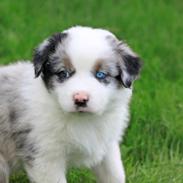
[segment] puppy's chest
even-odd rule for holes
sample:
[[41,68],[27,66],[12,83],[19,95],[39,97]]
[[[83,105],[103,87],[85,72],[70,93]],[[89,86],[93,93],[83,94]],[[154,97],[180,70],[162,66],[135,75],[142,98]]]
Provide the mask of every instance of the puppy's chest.
[[57,145],[59,146],[61,151],[63,152],[67,162],[68,166],[87,166],[89,167],[101,160],[106,151],[107,147],[110,142],[109,138],[106,134],[102,134],[102,132],[100,132],[93,126],[94,127],[86,128],[83,127],[77,128],[72,127],[71,129],[66,129],[60,137],[60,143]]
[[[65,125],[61,128],[56,128],[52,130],[50,130],[48,134],[45,133],[45,134],[41,136],[43,137],[39,143],[43,144],[44,152],[48,151],[49,156],[54,157],[56,153],[59,156],[55,158],[64,158],[68,166],[72,167],[73,166],[85,166],[90,167],[101,160],[106,152],[109,145],[113,140],[116,140],[114,136],[111,131],[110,126],[108,130],[108,128],[102,126],[102,124],[98,125],[94,122],[82,124],[76,121],[75,122],[75,123],[67,125]],[[49,144],[49,146],[44,146],[44,144]]]
[[[45,116],[47,117],[41,116],[37,117],[39,122],[35,123],[35,119],[32,123],[34,123],[34,128],[33,132],[31,136],[38,145],[40,153],[37,157],[42,157],[47,161],[52,161],[53,159],[57,161],[65,160],[68,166],[85,166],[90,167],[101,160],[106,152],[111,143],[119,141],[121,135],[122,127],[121,118],[117,119],[115,115],[115,123],[114,121],[114,117],[109,115],[106,117],[101,117],[96,119],[91,118],[79,119],[75,117],[73,118],[64,118],[56,115],[54,116]],[[44,119],[41,118],[44,117]]]
[[65,155],[68,168],[69,167],[80,167],[84,166],[89,167],[93,166],[93,165],[101,160],[102,160],[103,157],[106,151],[106,149],[107,147],[102,144],[97,144],[92,142],[92,140],[91,140],[88,145],[79,144],[78,142],[73,142],[69,144],[66,144],[65,146],[67,150]]

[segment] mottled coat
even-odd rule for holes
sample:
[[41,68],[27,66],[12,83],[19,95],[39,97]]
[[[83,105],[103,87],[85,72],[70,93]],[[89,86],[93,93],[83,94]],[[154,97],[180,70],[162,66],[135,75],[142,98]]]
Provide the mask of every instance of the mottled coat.
[[0,183],[7,183],[12,169],[18,160],[22,160],[31,182],[39,183],[66,183],[66,171],[71,167],[79,167],[83,166],[91,168],[97,176],[97,180],[101,183],[125,183],[125,174],[121,159],[119,145],[124,132],[128,125],[128,107],[132,92],[132,84],[139,74],[141,64],[139,58],[126,44],[119,40],[111,33],[105,30],[86,27],[74,27],[63,32],[55,34],[43,42],[35,51],[33,60],[33,64],[28,61],[0,68]]

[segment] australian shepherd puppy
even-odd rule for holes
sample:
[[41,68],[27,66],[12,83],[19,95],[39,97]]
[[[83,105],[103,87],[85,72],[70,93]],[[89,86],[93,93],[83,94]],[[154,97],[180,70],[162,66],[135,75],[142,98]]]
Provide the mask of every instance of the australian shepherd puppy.
[[119,41],[113,34],[106,30],[77,26],[53,35],[41,43],[35,51],[33,59],[33,64],[29,62],[20,62],[16,64],[8,66],[2,66],[0,69],[0,183],[8,183],[9,176],[12,168],[18,159],[22,160],[29,178],[31,182],[38,183],[66,183],[66,172],[71,167],[90,167],[95,174],[99,183],[125,183],[125,175],[120,153],[119,144],[128,125],[129,114],[128,113],[128,107],[132,92],[132,84],[139,74],[141,62],[138,56],[123,41]]

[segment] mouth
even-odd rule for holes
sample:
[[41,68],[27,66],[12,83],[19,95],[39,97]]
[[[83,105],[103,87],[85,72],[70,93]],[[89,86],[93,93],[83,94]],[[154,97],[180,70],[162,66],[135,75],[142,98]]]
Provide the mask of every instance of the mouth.
[[83,117],[82,118],[84,117],[93,115],[95,113],[90,112],[90,111],[76,110],[74,111],[72,111],[71,114],[72,115],[79,117]]
[[85,108],[80,107],[78,108],[77,108],[75,112],[82,113],[92,113],[90,111]]
[[72,113],[75,117],[75,115],[80,116],[87,116],[90,117],[88,116],[98,115],[96,116],[100,115],[99,116],[103,113],[100,113],[89,108],[83,107],[79,107],[75,108],[73,110],[69,111],[68,111],[72,116]]
[[80,113],[83,114],[84,113],[89,114],[94,113],[87,107],[75,107],[74,111],[72,112],[76,113]]

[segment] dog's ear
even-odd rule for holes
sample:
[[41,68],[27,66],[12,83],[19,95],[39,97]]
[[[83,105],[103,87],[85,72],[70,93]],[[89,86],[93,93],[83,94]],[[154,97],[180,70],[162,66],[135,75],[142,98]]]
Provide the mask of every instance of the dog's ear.
[[67,35],[67,33],[56,33],[49,38],[44,41],[35,49],[33,57],[33,61],[35,72],[35,77],[39,77],[39,76],[42,72],[46,63],[49,61],[50,55],[54,53],[59,43],[61,43],[63,40]]
[[137,54],[135,54],[127,44],[122,42],[119,42],[117,46],[117,50],[121,58],[121,62],[119,67],[120,67],[121,72],[120,73],[120,78],[125,88],[130,88],[134,80],[137,79],[141,69],[143,61],[142,63],[142,61]]

